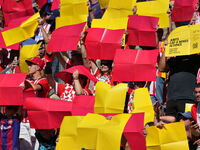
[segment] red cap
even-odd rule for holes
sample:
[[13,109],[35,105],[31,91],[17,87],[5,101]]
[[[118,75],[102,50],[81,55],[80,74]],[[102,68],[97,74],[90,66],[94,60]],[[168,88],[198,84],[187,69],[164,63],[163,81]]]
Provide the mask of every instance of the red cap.
[[28,65],[30,64],[34,64],[37,65],[42,69],[43,69],[45,64],[44,63],[39,57],[34,57],[30,60],[25,60]]

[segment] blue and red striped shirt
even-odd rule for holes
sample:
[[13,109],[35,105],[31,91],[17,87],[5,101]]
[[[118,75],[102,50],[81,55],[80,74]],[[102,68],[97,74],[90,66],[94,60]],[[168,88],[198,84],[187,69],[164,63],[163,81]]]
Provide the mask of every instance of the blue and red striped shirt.
[[16,119],[12,119],[6,118],[8,119],[1,119],[0,122],[0,129],[1,127],[0,136],[0,150],[19,150],[19,143],[18,143],[20,127],[20,122]]

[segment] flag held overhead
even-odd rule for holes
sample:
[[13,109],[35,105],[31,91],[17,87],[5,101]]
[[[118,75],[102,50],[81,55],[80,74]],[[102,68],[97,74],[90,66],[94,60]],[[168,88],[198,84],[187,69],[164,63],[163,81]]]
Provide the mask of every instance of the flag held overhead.
[[87,77],[89,77],[87,78],[95,82],[99,81],[90,73],[90,72],[89,68],[88,68],[84,66],[80,65],[78,66],[74,66],[62,71],[55,74],[55,76],[59,78],[65,82],[66,83],[71,83],[72,75],[70,74],[73,74],[77,69],[79,72],[79,74],[83,75]]
[[25,106],[27,110],[31,128],[40,129],[47,129],[60,128],[61,123],[65,115],[66,116],[71,115],[72,107],[72,102],[70,102],[59,100],[46,98],[42,98],[30,97],[25,99],[24,106]]
[[112,30],[106,29],[92,28],[87,30],[88,33],[87,34],[85,43],[86,47],[87,54],[89,59],[98,59],[109,60],[113,60],[114,58],[115,53],[116,49],[121,48],[121,44],[120,41],[123,37],[124,31],[126,30]]
[[23,90],[20,84],[23,83],[26,77],[26,74],[18,73],[14,74],[0,74],[0,105],[23,105]]
[[143,16],[134,15],[130,15],[129,17],[128,26],[128,39],[127,43],[128,45],[141,46],[145,46],[156,47],[157,44],[156,39],[156,27],[158,24],[159,18],[155,17]]
[[97,113],[122,113],[124,112],[124,108],[126,96],[127,88],[127,84],[121,83],[113,87],[112,88],[109,84],[102,82],[97,82],[96,87],[95,99],[94,112]]
[[2,33],[6,46],[9,46],[23,41],[29,38],[34,36],[35,31],[38,25],[38,21],[37,20],[39,16],[39,13],[34,14],[32,17],[31,17],[26,20],[27,21],[22,22],[20,26],[16,27],[6,31],[2,32]]
[[125,126],[131,116],[131,114],[123,114],[117,115],[112,117],[111,120],[108,120],[104,117],[100,115],[94,114],[87,114],[87,115],[83,117],[77,116],[69,116],[65,117],[62,123],[60,133],[59,141],[56,148],[58,150],[63,150],[68,149],[73,150],[79,150],[82,148],[88,149],[105,150],[110,149],[115,150],[119,150],[120,148],[121,137]]
[[140,113],[144,112],[145,114],[144,121],[144,125],[146,125],[146,123],[150,122],[154,122],[154,111],[150,96],[147,88],[138,88],[140,89],[136,89],[134,93],[134,98],[133,105],[133,109],[132,113]]
[[77,48],[78,43],[80,39],[80,35],[83,30],[86,23],[82,23],[80,24],[72,25],[61,27],[57,29],[53,32],[50,40],[48,44],[48,47],[47,52],[56,52],[65,51],[76,50]]
[[155,81],[156,79],[156,72],[157,70],[155,66],[157,61],[158,50],[129,50],[119,49],[118,51],[117,49],[114,60],[113,76],[113,80],[116,81]]

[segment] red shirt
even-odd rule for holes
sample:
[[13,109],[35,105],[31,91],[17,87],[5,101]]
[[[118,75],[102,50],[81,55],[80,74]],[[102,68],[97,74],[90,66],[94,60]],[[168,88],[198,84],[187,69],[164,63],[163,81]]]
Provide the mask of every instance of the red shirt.
[[42,59],[44,62],[46,65],[46,62],[52,62],[54,59],[54,54],[53,54],[50,56],[46,54],[43,59],[42,57]]
[[[103,76],[98,68],[93,75],[99,80],[97,81],[104,82],[111,85],[112,87],[114,84],[112,78],[112,71],[111,73],[106,75],[107,74],[104,75]],[[96,85],[97,84],[93,82],[93,84],[92,88],[89,89],[90,83],[91,82],[90,79],[86,86],[89,91],[90,89],[90,93],[92,93],[92,95],[95,95]]]
[[197,103],[195,104],[193,104],[191,110],[191,114],[193,119],[197,122]]
[[76,95],[74,94],[76,94],[74,89],[73,86],[67,83],[66,84],[56,83],[56,93],[60,98],[62,100],[68,101],[72,101]]
[[[71,85],[67,83],[66,84],[56,83],[56,93],[60,98],[61,100],[70,101],[71,101],[75,98],[76,94],[75,90],[72,85]],[[83,88],[84,94],[85,95],[89,95],[88,91],[84,89]]]
[[0,72],[4,70],[0,65]]
[[39,78],[41,79],[34,80],[30,80],[28,81],[32,81],[30,82],[36,85],[39,85],[43,88],[39,91],[36,91],[36,96],[39,97],[43,98],[47,98],[51,88],[50,89],[50,84],[49,86],[48,82],[46,78]]

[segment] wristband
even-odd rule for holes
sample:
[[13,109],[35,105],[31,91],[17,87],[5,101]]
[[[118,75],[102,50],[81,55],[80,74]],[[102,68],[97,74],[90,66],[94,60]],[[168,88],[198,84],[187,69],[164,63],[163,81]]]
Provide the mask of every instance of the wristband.
[[82,41],[80,41],[80,45],[84,45],[84,42]]

